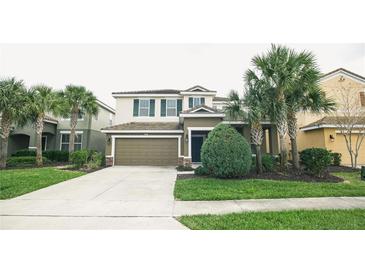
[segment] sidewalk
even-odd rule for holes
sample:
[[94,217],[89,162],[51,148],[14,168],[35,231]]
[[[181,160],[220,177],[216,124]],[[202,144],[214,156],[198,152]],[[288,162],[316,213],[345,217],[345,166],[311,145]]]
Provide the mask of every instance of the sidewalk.
[[287,210],[310,209],[340,209],[365,208],[365,197],[323,197],[319,198],[297,198],[275,199],[261,199],[239,200],[217,201],[175,201],[173,216],[208,214],[223,214],[236,212],[253,211],[276,211]]

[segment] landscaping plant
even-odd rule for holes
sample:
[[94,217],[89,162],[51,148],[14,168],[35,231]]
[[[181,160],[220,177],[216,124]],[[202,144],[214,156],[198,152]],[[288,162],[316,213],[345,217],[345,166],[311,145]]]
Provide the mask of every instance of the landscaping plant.
[[88,91],[84,86],[67,85],[65,90],[59,94],[62,102],[61,107],[61,114],[66,118],[70,118],[70,135],[69,150],[70,156],[74,152],[74,148],[75,138],[76,132],[75,132],[79,117],[79,115],[85,114],[96,115],[98,112],[98,106],[96,98],[91,91]]
[[333,160],[332,164],[335,166],[340,166],[341,164],[341,162],[342,154],[340,153],[333,152],[331,153]]
[[70,153],[70,162],[78,169],[82,167],[88,162],[89,154],[88,150],[84,149]]
[[300,159],[306,170],[310,173],[317,176],[322,177],[327,170],[328,166],[331,165],[333,159],[331,153],[327,150],[323,148],[311,148],[303,150],[300,154]]
[[1,139],[0,154],[0,168],[5,168],[6,166],[8,154],[8,142],[11,129],[12,126],[22,126],[26,124],[27,120],[26,106],[27,96],[27,91],[24,84],[22,80],[17,80],[14,78],[10,78],[8,79],[0,80],[0,115],[1,119],[0,124],[0,135]]
[[224,124],[220,124],[211,131],[208,136],[202,147],[201,153],[202,165],[208,172],[211,175],[222,178],[230,178],[243,176],[249,172],[251,167],[251,150],[249,145],[245,138],[237,132],[234,128],[229,125]]
[[[37,162],[35,156],[21,156],[19,157],[11,157],[7,159],[7,166],[10,167],[28,167],[35,166]],[[45,157],[43,157],[42,162],[48,164],[51,162]]]
[[36,160],[37,166],[43,166],[42,157],[42,135],[46,113],[56,114],[59,106],[60,105],[59,98],[56,94],[52,89],[53,88],[43,85],[32,86],[28,94],[28,102],[27,106],[29,113],[29,117],[35,127],[36,133]]

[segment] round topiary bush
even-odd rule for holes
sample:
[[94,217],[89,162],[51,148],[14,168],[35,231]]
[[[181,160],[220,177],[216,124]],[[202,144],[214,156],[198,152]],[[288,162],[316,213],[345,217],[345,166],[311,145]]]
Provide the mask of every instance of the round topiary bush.
[[245,138],[229,125],[224,124],[220,124],[210,132],[201,149],[201,156],[202,164],[209,174],[221,178],[230,178],[242,176],[246,174],[250,171],[252,161],[251,156],[251,150],[249,145]]

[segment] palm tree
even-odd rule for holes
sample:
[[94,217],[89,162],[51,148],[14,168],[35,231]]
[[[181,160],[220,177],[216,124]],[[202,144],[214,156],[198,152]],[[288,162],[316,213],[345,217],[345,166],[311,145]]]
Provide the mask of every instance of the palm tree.
[[321,74],[316,64],[314,54],[307,52],[301,52],[298,56],[297,62],[299,63],[300,70],[298,70],[296,83],[293,89],[289,89],[286,94],[287,115],[288,131],[291,143],[293,165],[295,169],[299,170],[300,169],[297,145],[297,113],[300,111],[308,111],[316,113],[323,112],[328,112],[335,109],[335,102],[325,96],[325,94],[320,87],[319,82]]
[[263,172],[262,161],[262,154],[261,149],[263,138],[263,129],[261,123],[267,113],[266,105],[267,105],[265,93],[266,91],[265,83],[257,77],[257,76],[252,70],[248,70],[245,75],[246,89],[246,93],[244,99],[244,105],[248,107],[248,119],[250,123],[251,129],[251,142],[255,145],[256,163],[256,167],[257,173],[261,174]]
[[88,91],[84,86],[67,85],[64,91],[60,95],[62,99],[62,110],[61,112],[64,117],[71,117],[70,122],[71,127],[70,134],[69,151],[70,155],[74,150],[75,136],[75,129],[77,125],[78,119],[79,114],[97,115],[98,111],[98,106],[96,98],[91,91]]
[[25,110],[22,106],[26,105],[27,92],[24,84],[22,80],[17,80],[14,78],[9,78],[0,81],[0,105],[1,127],[0,129],[1,141],[0,168],[5,168],[6,164],[8,149],[8,141],[12,125],[16,125],[21,126],[26,124],[27,120],[27,116]]
[[285,94],[287,90],[293,86],[293,81],[295,80],[296,64],[295,60],[297,56],[294,51],[282,46],[272,45],[271,49],[264,55],[260,56],[261,55],[255,56],[252,60],[252,64],[260,79],[265,82],[267,87],[266,92],[267,93],[266,97],[269,99],[270,103],[267,107],[268,107],[270,117],[273,123],[275,123],[278,131],[280,141],[281,161],[281,168],[284,169],[287,164],[287,151],[285,138],[287,133],[287,108],[285,102]]
[[37,139],[36,140],[36,160],[37,166],[43,166],[42,155],[42,135],[45,117],[47,112],[56,115],[59,104],[58,98],[52,88],[45,85],[37,85],[32,87],[31,88],[29,94],[29,101],[28,106],[31,119],[35,126]]

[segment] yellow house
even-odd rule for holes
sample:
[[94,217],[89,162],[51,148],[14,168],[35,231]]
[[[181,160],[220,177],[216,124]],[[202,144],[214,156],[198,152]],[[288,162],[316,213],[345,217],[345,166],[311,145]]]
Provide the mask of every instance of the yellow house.
[[[346,116],[349,110],[349,105],[351,105],[351,112],[356,113],[362,117],[354,127],[352,139],[354,145],[359,135],[365,134],[365,77],[354,73],[342,68],[340,68],[324,75],[321,80],[321,86],[327,97],[331,98],[337,103],[337,109],[336,113],[324,114],[300,113],[298,116],[298,150],[300,151],[306,148],[315,147],[322,147],[342,154],[342,165],[351,165],[351,160],[350,155],[347,149],[345,138],[341,131],[340,123],[342,118],[336,118],[336,116]],[[365,141],[364,139],[359,149],[358,165],[365,165]]]

